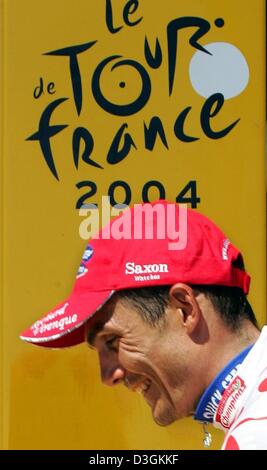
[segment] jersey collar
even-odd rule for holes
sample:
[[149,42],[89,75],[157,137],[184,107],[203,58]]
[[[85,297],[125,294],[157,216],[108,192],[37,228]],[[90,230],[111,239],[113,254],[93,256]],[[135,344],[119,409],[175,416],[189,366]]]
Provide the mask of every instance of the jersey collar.
[[245,349],[230,361],[221,371],[215,378],[205,391],[200,399],[198,404],[194,415],[194,419],[199,421],[208,423],[208,422],[212,423],[216,414],[217,410],[223,394],[236,375],[239,368],[242,363],[250,351],[253,346],[253,344]]

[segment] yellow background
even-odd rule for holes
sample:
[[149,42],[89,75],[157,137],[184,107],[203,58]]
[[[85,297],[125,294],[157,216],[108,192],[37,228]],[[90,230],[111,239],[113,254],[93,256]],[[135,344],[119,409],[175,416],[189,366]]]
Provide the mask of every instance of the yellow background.
[[[1,321],[1,358],[2,448],[10,449],[201,449],[203,436],[201,426],[189,419],[166,428],[160,428],[153,423],[149,410],[140,397],[119,387],[113,390],[105,389],[99,382],[97,359],[84,345],[61,351],[47,350],[25,344],[18,339],[19,333],[69,294],[85,244],[79,237],[79,225],[82,219],[75,208],[76,201],[81,194],[74,185],[83,180],[92,180],[97,184],[98,192],[91,202],[100,202],[110,183],[116,180],[126,181],[132,189],[132,203],[141,201],[141,189],[148,180],[155,179],[164,184],[167,198],[172,201],[190,180],[196,180],[201,201],[197,208],[215,220],[245,255],[247,268],[252,276],[250,300],[261,323],[265,322],[265,241],[264,88],[264,1],[249,2],[226,0],[222,2],[189,0],[142,1],[133,19],[143,16],[143,20],[135,27],[124,26],[119,33],[112,35],[105,25],[105,2],[82,0],[46,0],[42,5],[32,0],[2,0],[2,113],[2,246],[1,250],[3,290]],[[250,81],[245,91],[235,98],[228,100],[214,122],[219,129],[241,117],[240,122],[227,137],[213,141],[204,136],[199,123],[199,116],[204,100],[193,91],[188,76],[188,66],[195,50],[187,44],[193,29],[179,33],[179,56],[173,95],[168,97],[166,24],[179,16],[201,16],[212,24],[210,32],[200,40],[200,44],[222,41],[232,43],[244,53],[250,69]],[[147,106],[136,115],[124,118],[109,115],[94,102],[90,87],[92,72],[102,59],[114,53],[140,61],[149,72],[152,83],[152,94]],[[41,112],[53,99],[71,97],[54,115],[51,124],[70,124],[67,128],[51,140],[60,182],[53,177],[45,163],[38,143],[24,140],[36,131]],[[98,39],[97,45],[79,56],[84,91],[82,116],[77,116],[73,102],[67,58],[46,56],[42,53],[69,46],[84,43]],[[71,143],[74,127],[87,126],[96,141],[92,158],[105,167],[101,171],[81,161],[77,172],[73,162]],[[106,163],[107,150],[116,132],[125,121],[137,147],[120,164],[111,166]],[[169,146],[168,151],[158,139],[152,153],[144,149],[143,120],[148,124],[153,115],[158,115],[163,122]],[[201,139],[191,144],[180,142],[174,136],[173,125],[177,116],[187,106],[193,106],[186,129]],[[164,64],[157,70],[151,70],[145,62],[143,51],[145,34],[153,47],[157,35],[162,46]],[[45,94],[39,100],[33,100],[33,92],[41,76],[46,83],[55,82],[56,95]],[[115,73],[105,81],[105,91],[113,100],[120,100],[122,91],[115,85],[119,78]],[[124,77],[129,85],[124,91],[130,100],[138,94],[139,89],[134,76],[130,74]],[[115,0],[114,23],[122,25],[121,9],[126,2]],[[220,447],[222,435],[214,430],[213,449]],[[214,19],[223,17],[226,25],[221,29],[214,27]],[[157,192],[150,191],[151,199],[157,198]]]

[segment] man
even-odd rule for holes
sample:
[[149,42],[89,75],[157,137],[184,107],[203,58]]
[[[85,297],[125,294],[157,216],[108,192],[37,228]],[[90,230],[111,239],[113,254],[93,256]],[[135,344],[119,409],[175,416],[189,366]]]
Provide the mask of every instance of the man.
[[22,339],[47,347],[66,347],[85,341],[98,352],[103,384],[112,386],[123,384],[131,390],[140,392],[151,408],[154,420],[160,425],[167,425],[178,419],[191,415],[204,423],[210,422],[227,432],[222,449],[267,449],[267,331],[265,326],[260,334],[254,314],[246,297],[251,279],[245,270],[241,253],[210,220],[193,210],[187,210],[165,201],[140,205],[127,210],[93,238],[85,250],[72,293],[68,299],[22,334]]

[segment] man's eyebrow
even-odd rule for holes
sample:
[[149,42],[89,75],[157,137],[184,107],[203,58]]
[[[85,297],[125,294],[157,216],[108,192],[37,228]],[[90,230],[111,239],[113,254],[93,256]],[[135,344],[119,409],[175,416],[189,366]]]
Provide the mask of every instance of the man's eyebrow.
[[[92,348],[94,347],[95,339],[98,333],[103,330],[109,332],[109,327],[105,325],[107,324],[104,322],[97,322],[88,331],[86,340],[88,345]],[[111,316],[114,310],[114,306],[112,303],[109,307],[110,311],[110,316]]]
[[93,347],[94,345],[95,340],[96,336],[103,328],[103,324],[101,323],[96,323],[89,331],[87,337],[87,342],[90,347]]

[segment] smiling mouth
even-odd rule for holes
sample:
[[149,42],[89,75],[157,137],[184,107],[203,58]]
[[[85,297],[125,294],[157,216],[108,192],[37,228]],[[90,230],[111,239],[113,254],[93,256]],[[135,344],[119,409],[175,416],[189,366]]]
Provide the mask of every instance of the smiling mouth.
[[143,393],[147,392],[151,385],[151,381],[148,379],[146,379],[146,380],[139,384],[134,388],[134,392],[135,391],[140,394],[145,394]]

